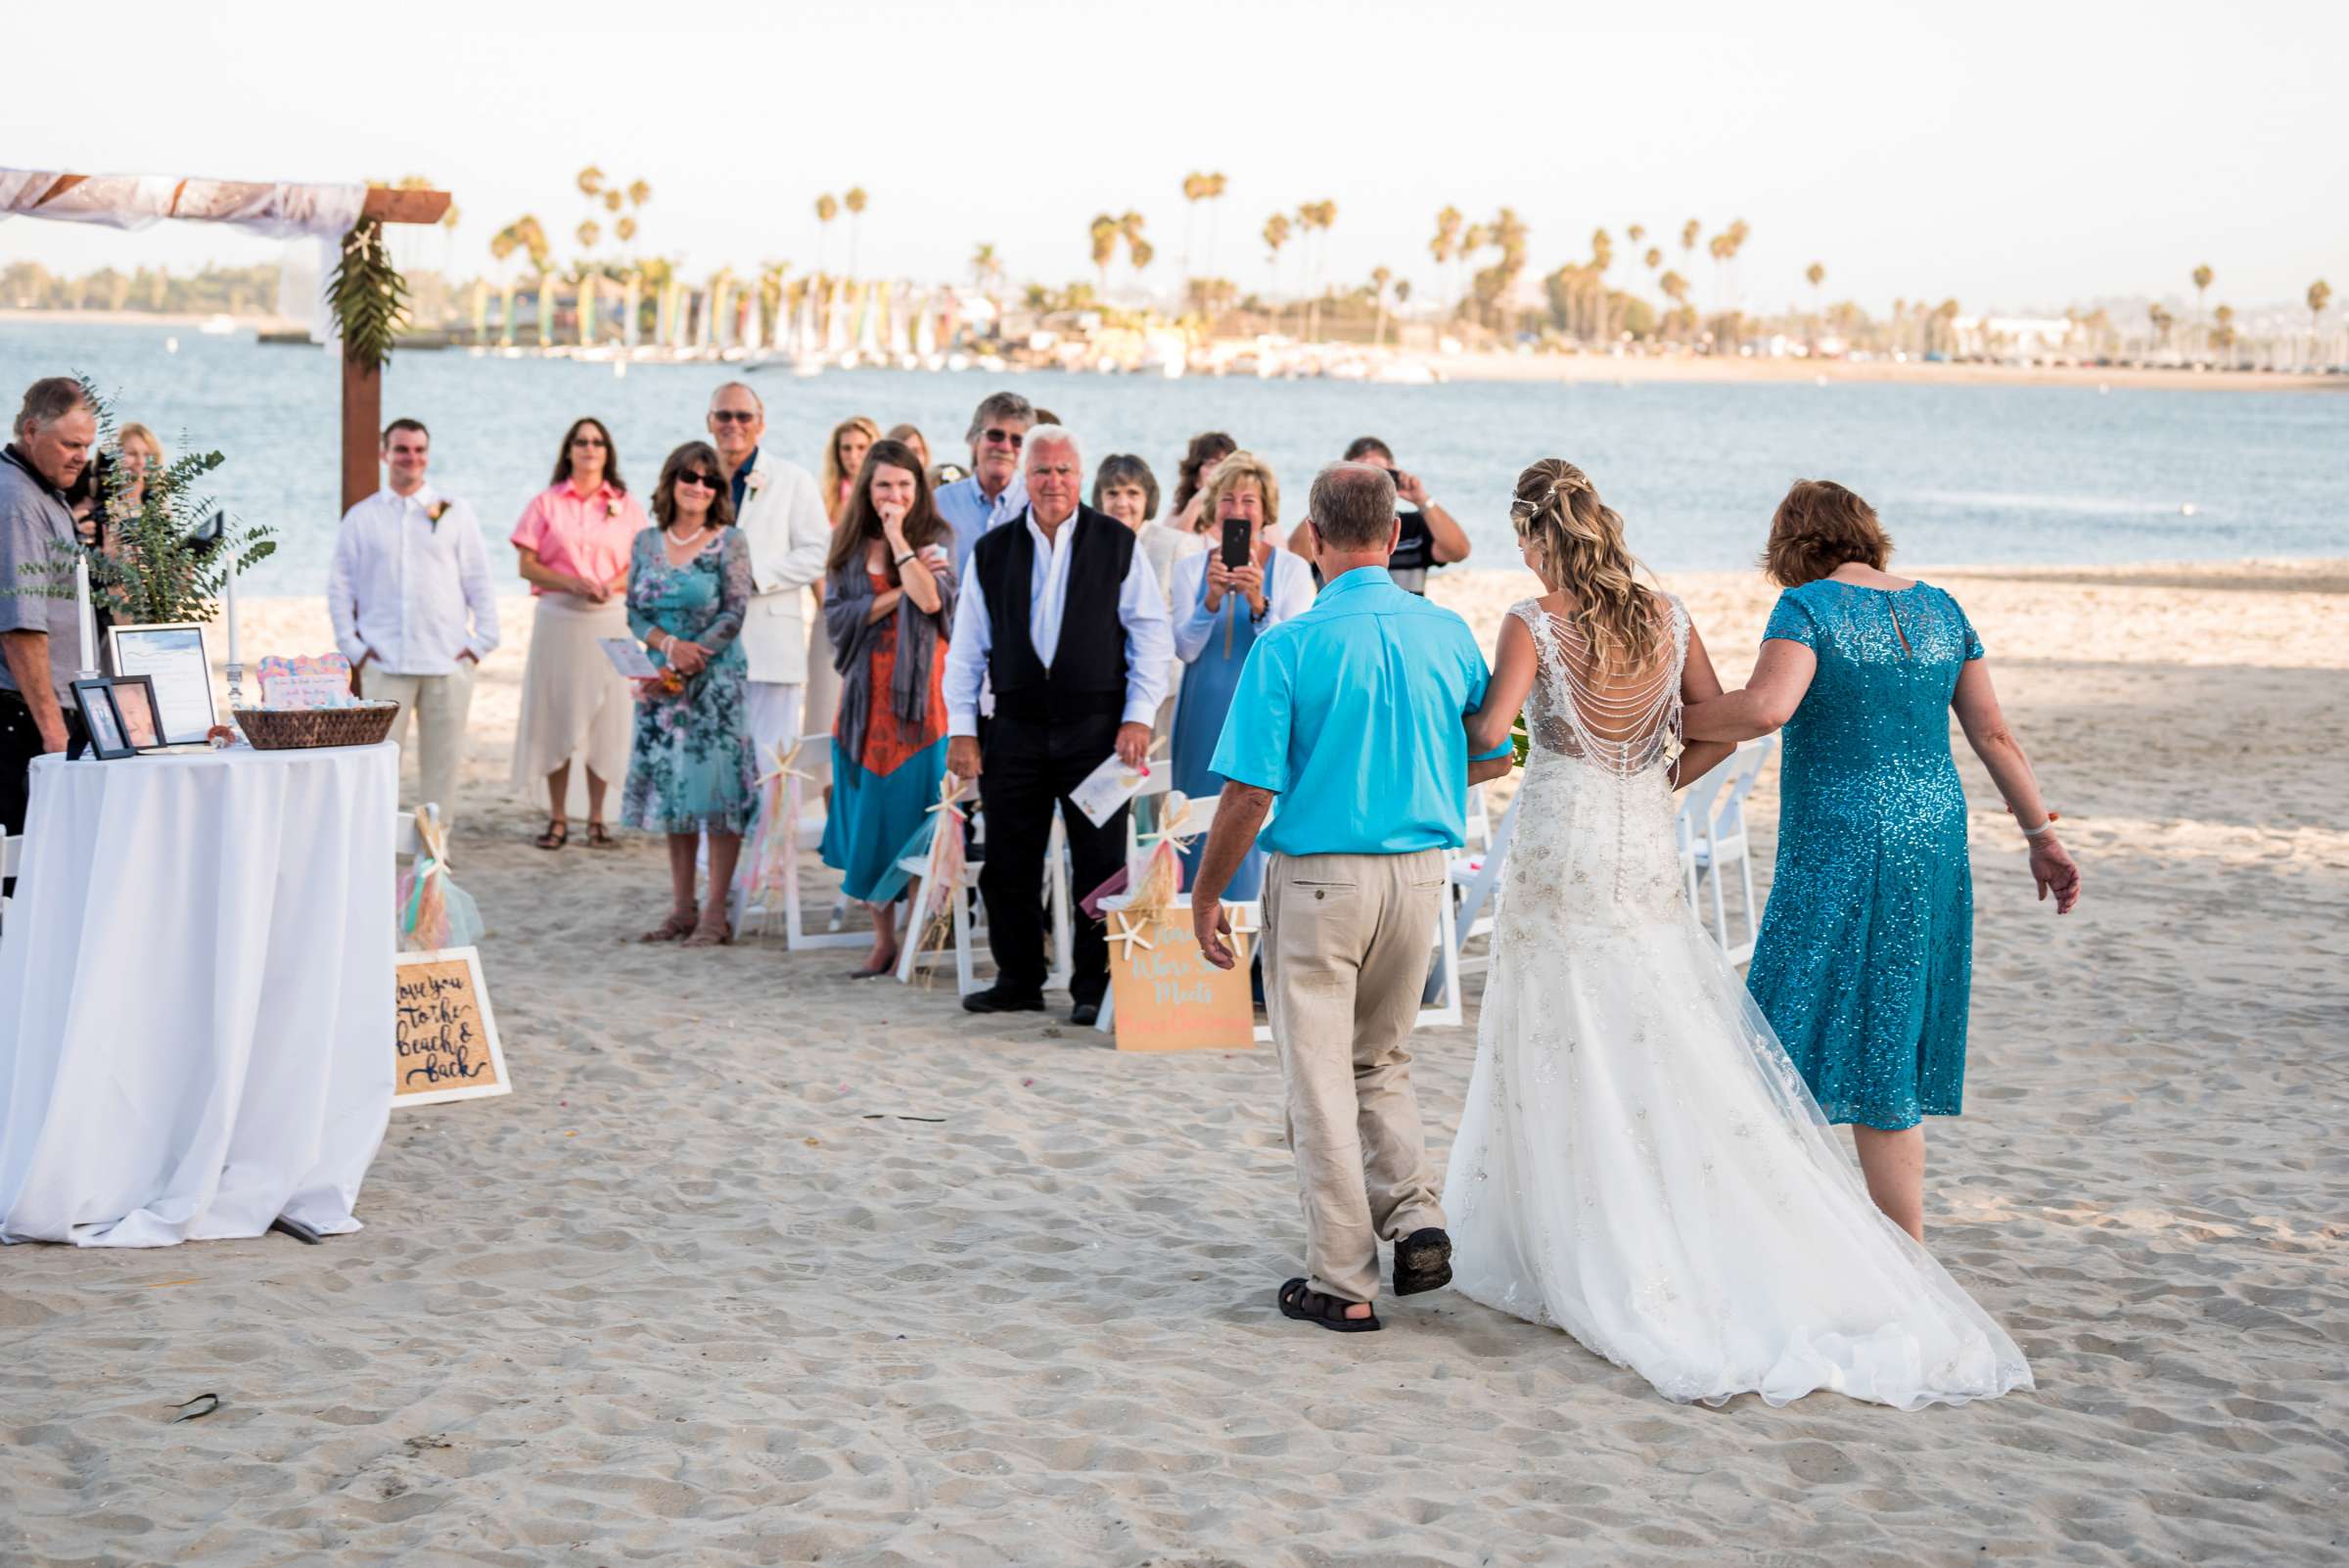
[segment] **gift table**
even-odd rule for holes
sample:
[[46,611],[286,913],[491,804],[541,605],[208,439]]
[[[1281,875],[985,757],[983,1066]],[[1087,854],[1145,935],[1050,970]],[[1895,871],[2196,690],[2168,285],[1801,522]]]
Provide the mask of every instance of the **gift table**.
[[107,761],[44,757],[33,762],[23,864],[0,941],[0,1239],[136,1247],[262,1234],[281,1214],[320,1232],[353,1231],[356,1193],[386,1130],[393,1084],[395,746],[158,754]]

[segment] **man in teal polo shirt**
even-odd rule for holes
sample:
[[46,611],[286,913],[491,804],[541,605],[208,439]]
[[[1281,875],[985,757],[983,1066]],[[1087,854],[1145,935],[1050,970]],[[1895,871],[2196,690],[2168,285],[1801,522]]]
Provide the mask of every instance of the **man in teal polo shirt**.
[[1297,1158],[1306,1220],[1309,1276],[1287,1281],[1277,1295],[1282,1314],[1339,1332],[1377,1330],[1378,1240],[1394,1241],[1396,1294],[1432,1290],[1449,1282],[1451,1246],[1425,1153],[1407,1052],[1448,880],[1448,852],[1462,846],[1468,784],[1508,771],[1509,746],[1470,761],[1464,720],[1481,703],[1490,670],[1464,621],[1394,585],[1386,566],[1399,531],[1393,480],[1374,464],[1339,463],[1315,477],[1305,534],[1325,583],[1311,611],[1261,633],[1245,664],[1211,767],[1226,782],[1191,896],[1200,947],[1212,964],[1233,966],[1220,897],[1261,829],[1269,854],[1263,894],[1267,999],[1284,1075],[1289,1142]]

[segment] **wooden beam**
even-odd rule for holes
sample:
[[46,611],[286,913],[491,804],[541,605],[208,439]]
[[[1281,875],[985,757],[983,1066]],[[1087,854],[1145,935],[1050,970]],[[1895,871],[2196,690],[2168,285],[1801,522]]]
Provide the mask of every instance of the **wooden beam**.
[[380,488],[379,464],[382,418],[382,373],[375,368],[355,366],[346,356],[340,356],[342,378],[341,491],[345,512]]
[[439,221],[449,208],[451,197],[446,191],[399,189],[372,187],[367,191],[362,216],[388,223],[431,224]]

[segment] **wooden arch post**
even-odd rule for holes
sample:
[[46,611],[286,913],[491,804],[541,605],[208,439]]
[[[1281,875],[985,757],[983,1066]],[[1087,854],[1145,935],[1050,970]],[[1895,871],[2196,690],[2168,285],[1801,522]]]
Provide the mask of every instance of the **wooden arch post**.
[[[382,424],[382,382],[380,366],[358,364],[345,352],[342,357],[342,438],[341,441],[342,508],[345,511],[379,487],[379,460]],[[435,224],[445,214],[451,199],[445,191],[369,188],[361,217],[384,223]]]

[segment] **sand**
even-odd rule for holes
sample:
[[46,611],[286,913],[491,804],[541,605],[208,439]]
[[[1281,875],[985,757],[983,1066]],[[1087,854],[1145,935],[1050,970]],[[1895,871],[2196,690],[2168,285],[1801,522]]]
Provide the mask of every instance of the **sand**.
[[[2015,832],[1969,759],[1979,916],[1968,1116],[1931,1126],[1929,1243],[2032,1357],[2037,1392],[1908,1415],[1818,1395],[1790,1407],[1680,1407],[1558,1335],[1440,1293],[1385,1305],[1385,1334],[1342,1338],[1279,1319],[1270,1293],[1300,1263],[1301,1229],[1270,1051],[1121,1057],[1052,1017],[972,1021],[949,992],[845,979],[852,952],[786,953],[774,939],[704,953],[628,945],[664,906],[659,846],[540,853],[503,787],[521,660],[518,634],[486,670],[455,864],[489,919],[483,951],[518,1093],[397,1114],[360,1202],[366,1230],[312,1250],[281,1237],[135,1253],[23,1246],[0,1255],[0,1561],[11,1563],[1294,1565],[2320,1562],[2344,1558],[2349,1138],[2340,1128],[2349,885],[2349,562],[2122,571],[1926,572],[1963,598],[2086,873],[2086,903],[2065,921],[2032,901]],[[1751,578],[1680,579],[1727,675],[1743,671],[1771,596]],[[1423,1033],[1418,1079],[1441,1170],[1475,1041],[1471,1028]],[[315,605],[249,606],[248,649],[298,653],[326,646]],[[1441,582],[1485,636],[1530,578],[1482,572]],[[1754,801],[1765,878],[1774,810],[1774,764]],[[217,1414],[170,1425],[178,1402],[216,1390]]]

